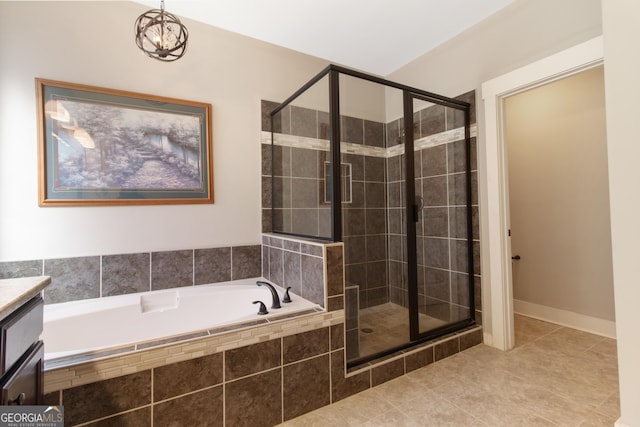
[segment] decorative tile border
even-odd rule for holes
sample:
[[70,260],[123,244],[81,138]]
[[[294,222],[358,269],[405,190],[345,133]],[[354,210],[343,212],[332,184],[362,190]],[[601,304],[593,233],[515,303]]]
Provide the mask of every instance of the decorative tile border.
[[[340,142],[341,153],[383,158],[389,158],[398,156],[404,153],[404,144],[395,145],[387,148],[369,146],[345,142]],[[324,140],[315,138],[285,134],[277,134],[274,143],[279,146],[308,149],[328,152],[330,148],[329,140]],[[464,139],[464,127],[458,128],[423,137],[414,141],[414,150],[417,151],[430,147],[446,144]],[[264,145],[271,145],[271,132],[262,131],[260,143]],[[472,139],[477,136],[477,126],[473,123],[470,127],[470,135]]]

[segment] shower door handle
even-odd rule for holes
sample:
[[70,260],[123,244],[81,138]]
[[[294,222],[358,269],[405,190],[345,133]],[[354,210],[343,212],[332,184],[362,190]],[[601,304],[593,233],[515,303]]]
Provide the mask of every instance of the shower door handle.
[[414,222],[419,222],[420,218],[420,214],[424,207],[424,200],[422,196],[416,196],[415,199],[416,202],[413,206],[413,211],[414,217],[413,215]]

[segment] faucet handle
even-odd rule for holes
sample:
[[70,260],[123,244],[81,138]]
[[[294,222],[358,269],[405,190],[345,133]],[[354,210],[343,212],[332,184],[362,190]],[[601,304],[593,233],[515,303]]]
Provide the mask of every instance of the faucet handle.
[[290,286],[286,288],[285,293],[283,297],[282,302],[287,303],[291,303],[292,301],[289,294],[289,290],[292,288]]
[[258,315],[264,315],[268,314],[267,308],[266,308],[265,304],[261,301],[253,301],[253,304],[260,304],[259,307]]

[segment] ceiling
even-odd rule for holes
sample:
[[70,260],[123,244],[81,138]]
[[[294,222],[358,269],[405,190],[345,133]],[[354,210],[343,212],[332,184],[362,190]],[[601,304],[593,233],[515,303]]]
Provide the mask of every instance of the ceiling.
[[[324,0],[320,1],[302,0],[165,0],[165,10],[178,16],[188,18],[324,59],[330,62],[383,76],[387,75],[515,1],[511,0]],[[137,2],[153,8],[160,8],[160,1],[141,0]]]

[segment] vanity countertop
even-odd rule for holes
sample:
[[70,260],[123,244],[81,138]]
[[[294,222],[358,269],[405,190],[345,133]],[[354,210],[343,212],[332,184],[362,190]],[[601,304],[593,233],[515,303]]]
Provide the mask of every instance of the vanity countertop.
[[32,277],[5,279],[0,279],[0,320],[4,319],[19,307],[43,290],[51,281],[50,276],[38,276]]

